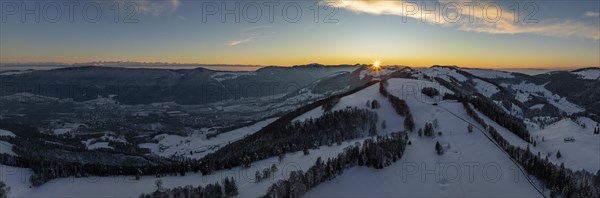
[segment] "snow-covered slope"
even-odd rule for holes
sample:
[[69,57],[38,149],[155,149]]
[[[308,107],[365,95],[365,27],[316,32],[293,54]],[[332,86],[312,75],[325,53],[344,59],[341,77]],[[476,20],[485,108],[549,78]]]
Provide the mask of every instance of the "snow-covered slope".
[[14,153],[13,148],[14,145],[5,141],[1,141],[0,139],[0,154],[6,154],[14,156],[15,156],[18,154]]
[[420,71],[424,74],[425,74],[431,77],[439,77],[447,81],[452,82],[453,80],[451,79],[455,79],[461,82],[468,80],[468,78],[463,75],[459,73],[454,69],[449,67],[431,67],[429,68],[421,69]]
[[254,75],[256,75],[256,72],[215,72],[211,77],[217,81],[220,82],[227,80],[235,79],[241,76]]
[[[266,192],[269,186],[281,179],[287,178],[289,172],[299,170],[305,171],[313,165],[317,158],[321,157],[323,159],[337,156],[345,148],[358,142],[362,142],[362,138],[360,140],[344,142],[340,145],[324,146],[318,149],[310,150],[310,155],[304,155],[302,151],[288,154],[280,163],[277,156],[252,163],[250,168],[242,168],[238,167],[228,170],[218,171],[208,175],[202,175],[199,173],[188,172],[185,176],[167,176],[159,178],[152,176],[144,176],[137,180],[130,176],[102,177],[64,178],[53,180],[41,186],[33,188],[24,188],[26,183],[19,183],[18,175],[11,175],[8,185],[12,188],[17,188],[20,192],[10,195],[21,197],[77,197],[81,198],[86,197],[137,197],[143,193],[151,193],[156,190],[154,183],[157,179],[161,179],[164,188],[171,188],[189,185],[196,186],[200,185],[205,186],[211,183],[220,182],[226,177],[234,177],[236,181],[239,191],[238,197],[258,197]],[[255,183],[254,174],[257,170],[261,170],[272,166],[274,163],[278,168],[271,178]],[[17,169],[19,174],[31,172],[27,169]]]
[[591,80],[600,80],[600,68],[596,68],[594,69],[587,69],[574,72],[571,72],[575,74],[576,74],[580,76],[580,78]]
[[[8,142],[0,140],[0,154],[6,154],[16,156],[16,152],[15,154],[12,149],[14,145]],[[16,136],[13,132],[6,130],[0,129],[0,137],[4,136],[7,137],[16,137]]]
[[[532,133],[535,138],[537,146],[532,150],[539,150],[542,154],[550,152],[552,155],[550,159],[558,164],[563,162],[566,168],[567,167],[573,170],[586,170],[590,172],[595,172],[600,170],[600,157],[599,153],[600,149],[600,135],[593,134],[594,129],[598,123],[586,117],[580,117],[577,122],[585,125],[585,128],[579,124],[570,119],[566,118],[548,126],[542,130]],[[556,159],[556,152],[561,151],[562,156],[560,159]],[[565,141],[565,138],[572,138],[575,140],[571,142]]]
[[[403,130],[403,118],[397,114],[385,97],[384,97],[379,94],[379,84],[375,84],[355,93],[339,99],[341,100],[333,107],[332,111],[348,108],[359,108],[372,110],[378,114],[378,122],[377,126],[378,134],[386,134]],[[316,118],[322,116],[324,112],[322,108],[318,107],[298,117],[293,121],[303,121],[309,118]],[[372,101],[377,100],[381,105],[381,107],[377,109],[372,109],[366,106],[368,101]],[[385,121],[386,123],[386,128],[384,129],[381,124]]]
[[[512,114],[521,114],[528,109],[540,110],[546,105],[553,105],[563,112],[574,113],[585,110],[565,98],[546,89],[543,85],[510,79],[519,75],[499,71],[463,69],[473,75],[448,67],[433,67],[408,72],[416,79],[392,78],[388,80],[387,92],[406,101],[414,118],[416,130],[407,133],[411,142],[400,160],[383,169],[356,167],[346,170],[333,181],[324,183],[309,191],[307,197],[522,197],[541,197],[548,194],[548,190],[536,183],[536,179],[521,172],[521,168],[506,153],[487,137],[488,133],[467,114],[461,103],[451,100],[442,100],[442,95],[454,92],[427,77],[438,77],[452,83],[467,84],[464,88],[491,98],[506,89],[515,90],[516,102],[508,109],[501,105],[501,101],[494,99],[496,104]],[[531,135],[536,143],[536,147],[524,141],[505,128],[478,112],[479,117],[497,130],[499,134],[513,145],[524,148],[529,145],[532,152],[544,154],[553,153],[548,159],[557,164],[563,163],[568,169],[595,172],[600,168],[599,144],[600,136],[592,133],[597,123],[587,118],[580,118],[576,121],[564,119],[543,128],[529,121]],[[219,181],[226,177],[232,177],[236,179],[241,197],[256,197],[261,195],[277,180],[286,178],[289,172],[295,170],[307,170],[319,158],[334,157],[348,146],[367,138],[360,138],[337,145],[325,146],[311,150],[309,156],[300,152],[290,153],[280,162],[274,157],[252,163],[250,168],[235,167],[229,170],[217,171],[207,175],[189,172],[184,176],[168,176],[160,178],[165,188],[189,185],[202,186]],[[154,183],[158,178],[144,175],[140,180],[122,176],[117,177],[62,178],[54,180],[39,187],[31,188],[11,181],[8,185],[20,190],[10,196],[32,197],[136,197],[142,193],[150,193],[155,190]],[[153,154],[165,157],[181,157],[198,159],[219,149],[230,142],[244,138],[276,120],[272,118],[207,139],[205,134],[198,134],[187,137],[164,133],[152,137],[156,143],[144,143],[137,146],[150,149]],[[353,108],[367,109],[376,113],[378,118],[377,130],[379,135],[404,131],[404,117],[397,114],[388,100],[379,93],[379,84],[377,83],[340,99],[331,111]],[[254,173],[275,164],[279,167],[272,178],[261,182],[254,182]],[[324,115],[324,111],[320,106],[297,117],[292,121],[302,121]],[[436,123],[433,137],[420,136],[417,131],[427,123]],[[533,96],[547,98],[548,104],[535,103],[522,109],[514,104],[531,100]],[[89,149],[109,148],[106,141],[94,140],[85,142]],[[423,87],[434,87],[441,94],[432,98],[421,93]],[[444,151],[444,155],[438,155],[435,150],[436,141],[440,143]],[[370,71],[361,71],[361,78],[369,76],[379,78],[385,75],[374,76]],[[366,105],[376,99],[381,106],[374,109]],[[238,106],[224,106],[225,111],[235,111]],[[506,83],[498,84],[490,79],[506,79]],[[564,157],[557,159],[554,155],[559,149]],[[566,137],[573,137],[574,142],[564,142]],[[467,128],[470,124],[476,129],[470,133]],[[0,131],[0,136],[12,134]],[[18,169],[25,173],[29,169]],[[244,74],[234,78],[243,78]],[[0,151],[7,150],[0,146]]]
[[584,111],[585,109],[567,100],[566,96],[562,96],[553,93],[544,87],[544,85],[538,85],[531,83],[522,82],[519,84],[501,84],[501,86],[512,89],[516,91],[515,95],[515,99],[521,102],[526,102],[532,99],[533,96],[541,97],[546,99],[548,103],[556,107],[563,112],[570,114]]
[[494,85],[479,79],[473,79],[473,81],[475,84],[475,86],[479,93],[480,93],[487,97],[491,97],[494,94],[499,92],[499,88]]
[[26,197],[23,195],[31,190],[30,176],[32,175],[32,171],[30,169],[22,168],[4,165],[0,165],[0,181],[4,182],[8,186],[10,187],[10,192],[9,197]]
[[[406,100],[414,117],[417,128],[422,128],[426,122],[433,122],[438,119],[438,126],[433,137],[419,137],[416,132],[409,132],[409,137],[412,143],[399,161],[381,170],[376,170],[364,167],[357,167],[346,171],[334,181],[323,184],[310,191],[306,196],[311,197],[396,197],[400,195],[408,197],[496,197],[500,195],[504,197],[538,197],[542,196],[525,178],[518,168],[501,149],[497,147],[478,130],[470,134],[467,130],[468,122],[475,123],[472,119],[468,117],[461,103],[448,101],[441,102],[437,105],[423,99],[429,97],[417,92],[407,91],[416,84],[429,82],[409,79],[390,79],[388,89],[390,93]],[[446,153],[440,156],[435,153],[434,147],[437,141],[441,143]],[[439,131],[443,135],[436,135]]]
[[2,136],[15,137],[16,136],[13,132],[6,130],[0,129],[0,136]]
[[250,126],[244,127],[220,134],[213,138],[207,139],[205,134],[198,133],[192,134],[189,136],[184,136],[165,134],[161,134],[154,137],[154,139],[158,141],[158,143],[143,143],[137,146],[144,148],[148,148],[154,154],[165,157],[185,157],[193,159],[199,159],[217,150],[221,147],[231,142],[238,140],[256,132],[265,126],[276,120],[278,118],[271,118],[266,120],[258,122]]
[[[600,135],[592,133],[597,123],[588,118],[579,118],[580,122],[586,124],[586,129],[569,119],[564,119],[556,123],[550,125],[541,130],[531,130],[531,136],[536,143],[536,148],[532,144],[528,143],[505,128],[496,123],[481,113],[477,112],[480,117],[484,119],[486,123],[495,128],[502,136],[513,145],[523,148],[530,147],[530,150],[534,153],[540,152],[541,158],[550,154],[548,159],[559,166],[562,162],[566,167],[573,170],[586,170],[594,173],[600,169],[600,155],[597,154],[600,150]],[[564,139],[568,137],[572,137],[576,140],[572,142],[566,142]],[[562,157],[559,159],[556,158],[556,153],[560,150]]]

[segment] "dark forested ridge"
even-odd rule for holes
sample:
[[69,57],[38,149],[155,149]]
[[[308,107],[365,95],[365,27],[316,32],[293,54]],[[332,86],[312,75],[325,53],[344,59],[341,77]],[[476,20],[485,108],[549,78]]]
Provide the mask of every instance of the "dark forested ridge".
[[320,146],[357,138],[370,134],[376,134],[377,114],[371,111],[362,109],[352,108],[324,114],[322,117],[289,123],[278,128],[274,128],[270,130],[262,130],[250,136],[238,141],[234,142],[211,154],[202,159],[201,171],[206,174],[216,170],[226,169],[242,165],[247,167],[251,162],[292,152],[315,148]]
[[[312,148],[318,143],[316,139],[311,142],[305,142],[308,140],[302,140],[304,145],[286,144],[280,141],[279,148],[273,148],[274,145],[266,146],[262,148],[266,153],[253,154],[249,153],[240,154],[238,149],[244,145],[239,142],[243,142],[265,141],[261,138],[270,138],[270,136],[281,132],[282,129],[292,127],[292,120],[305,113],[320,106],[327,104],[333,104],[326,108],[332,108],[338,102],[332,102],[338,100],[343,97],[357,92],[363,89],[373,85],[379,81],[370,81],[370,82],[342,94],[332,96],[301,107],[281,117],[274,122],[266,126],[254,134],[243,139],[232,143],[226,146],[214,153],[207,155],[201,162],[201,169],[202,173],[207,174],[213,171],[232,167],[236,165],[246,164],[258,159],[263,159],[268,156],[273,156],[287,153],[283,151],[292,152]],[[375,114],[366,110],[350,109],[342,110],[342,115],[349,114],[359,115],[359,117],[372,120]],[[335,138],[329,136],[330,140],[342,141],[340,138],[350,137],[346,135],[339,136],[335,134]],[[373,133],[371,129],[376,130],[375,123],[369,126],[368,132]],[[334,114],[330,114],[329,120],[343,119],[340,117],[335,118]],[[367,120],[359,121],[363,125],[371,121]],[[235,154],[236,157],[225,157],[230,153]],[[349,131],[351,135],[356,133],[356,129]],[[330,131],[339,131],[339,129],[330,128]],[[315,133],[323,129],[318,129],[315,131],[310,132]],[[318,124],[326,124],[321,120]],[[357,126],[355,122],[349,126]],[[316,120],[312,120],[311,123],[315,123]],[[295,139],[303,139],[297,137]],[[282,134],[277,135],[282,137]],[[320,141],[324,143],[326,141]]]
[[560,71],[537,75],[535,77],[543,79],[546,84],[543,86],[554,93],[565,97],[570,101],[586,108],[589,112],[600,115],[600,88],[600,80],[584,79],[572,72],[580,72],[588,70],[600,70],[598,67],[592,67],[590,68],[586,68],[570,71]]

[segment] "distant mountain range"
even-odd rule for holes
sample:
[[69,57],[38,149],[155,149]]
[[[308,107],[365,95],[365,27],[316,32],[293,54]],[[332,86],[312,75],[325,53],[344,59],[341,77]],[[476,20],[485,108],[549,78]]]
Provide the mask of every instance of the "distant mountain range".
[[[71,67],[48,70],[36,70],[0,73],[0,81],[3,88],[2,96],[25,92],[59,98],[72,98],[77,101],[82,101],[94,99],[100,96],[106,97],[112,95],[121,103],[130,104],[143,104],[159,102],[176,102],[184,104],[201,104],[231,99],[283,95],[297,91],[319,79],[341,72],[348,73],[355,70],[357,66],[343,66],[331,67],[320,65],[308,65],[292,67],[265,67],[252,72],[239,72],[217,71],[203,68],[185,69],[164,69],[85,66],[79,67]],[[335,84],[329,81],[331,85],[328,89],[338,89],[337,85],[345,87],[346,85]],[[340,75],[332,78],[341,79]],[[318,86],[325,89],[329,86]]]

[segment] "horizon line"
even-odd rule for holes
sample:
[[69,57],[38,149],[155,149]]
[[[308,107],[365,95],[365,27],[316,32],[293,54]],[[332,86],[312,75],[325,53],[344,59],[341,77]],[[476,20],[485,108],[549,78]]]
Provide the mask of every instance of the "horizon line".
[[[212,63],[192,63],[170,62],[150,62],[128,61],[102,61],[80,62],[71,63],[61,62],[54,62],[50,61],[48,62],[22,62],[0,63],[0,67],[22,67],[32,66],[37,67],[62,67],[60,66],[69,67],[91,66],[108,67],[121,67],[125,68],[130,67],[140,67],[159,68],[165,66],[194,67],[194,66],[207,67],[283,67],[306,66],[311,65],[334,66],[345,66],[368,65],[371,63],[353,63],[351,64],[347,63],[331,64],[311,63],[288,65],[271,65],[249,64],[234,64]],[[477,67],[453,65],[436,64],[427,66],[413,66],[398,64],[392,64],[388,65],[381,65],[384,67],[396,67],[400,66],[417,68],[422,67],[446,66],[464,68],[493,69],[508,69],[531,70],[547,70],[570,69],[599,68],[600,66],[560,66],[538,67]],[[123,64],[135,64],[133,65],[121,65]]]

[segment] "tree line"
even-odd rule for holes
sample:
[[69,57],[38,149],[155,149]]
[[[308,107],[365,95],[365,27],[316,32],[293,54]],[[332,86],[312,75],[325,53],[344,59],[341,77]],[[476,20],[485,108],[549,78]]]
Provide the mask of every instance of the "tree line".
[[157,190],[152,193],[148,194],[142,193],[138,198],[223,198],[232,197],[238,195],[238,188],[234,178],[233,177],[229,178],[226,177],[222,182],[223,183],[216,182],[213,184],[209,184],[204,187],[200,186],[195,187],[188,185],[183,187],[179,186],[171,189],[166,189],[162,188],[162,181],[158,179],[155,183]]
[[386,88],[388,84],[387,79],[380,82],[379,91],[381,95],[387,98],[396,112],[397,113],[402,116],[405,117],[404,121],[404,125],[405,129],[409,131],[413,131],[415,127],[415,125],[414,120],[409,107],[405,101],[394,95],[389,93]]
[[29,168],[34,172],[30,177],[31,184],[34,186],[38,186],[53,179],[72,176],[75,177],[101,176],[122,175],[132,175],[138,177],[142,175],[155,175],[159,177],[162,175],[177,175],[183,167],[179,164],[175,163],[148,165],[135,165],[137,166],[125,165],[87,164],[78,162],[69,162],[54,160],[27,158],[5,154],[0,154],[0,163],[11,166]]
[[[519,137],[527,142],[532,143],[531,137],[526,127],[526,126],[522,120],[507,113],[496,105],[491,101],[485,97],[477,96],[468,96],[458,93],[454,94],[445,94],[443,98],[444,100],[449,99],[453,99],[463,103],[463,104],[468,103],[472,104],[478,111],[485,115],[489,118],[510,131]],[[467,113],[475,115],[475,111],[467,109]],[[478,123],[481,124],[479,120]]]

